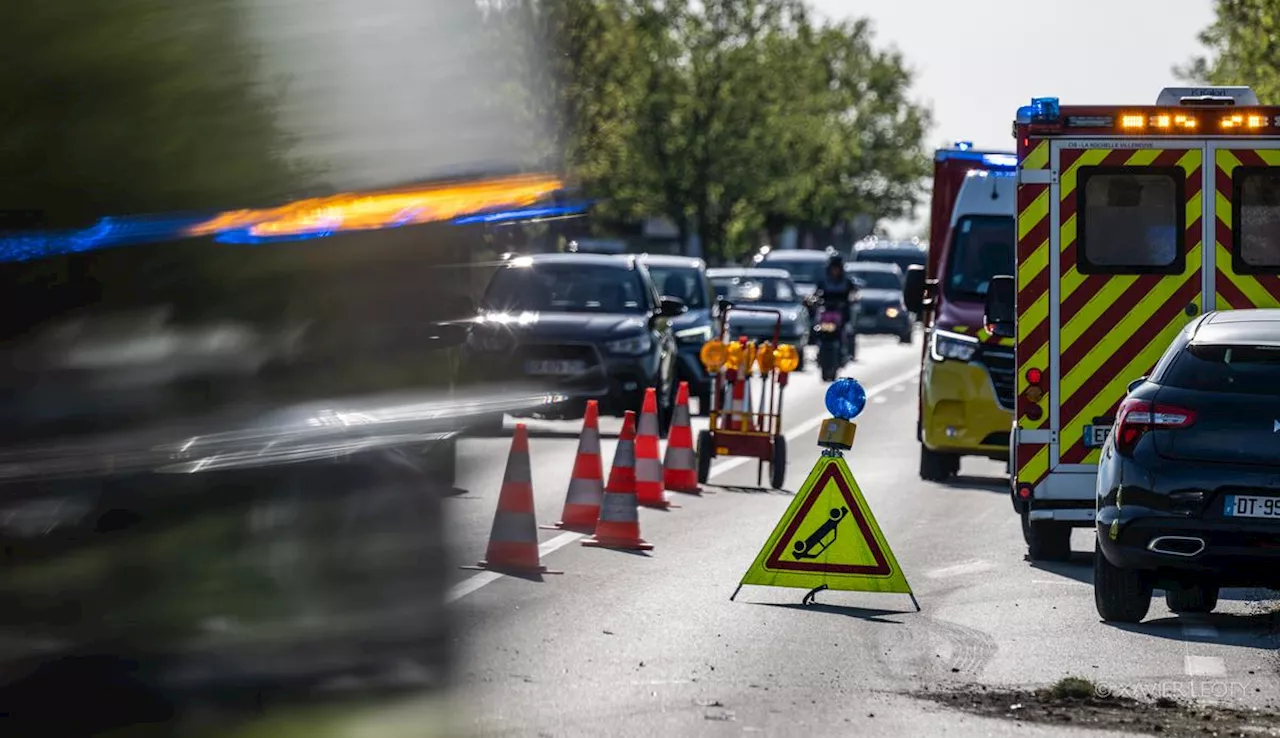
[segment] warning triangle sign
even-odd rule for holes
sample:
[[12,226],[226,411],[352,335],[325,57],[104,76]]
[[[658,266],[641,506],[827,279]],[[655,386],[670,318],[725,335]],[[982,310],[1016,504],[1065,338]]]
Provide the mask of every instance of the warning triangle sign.
[[805,588],[825,587],[834,590],[913,594],[845,460],[838,456],[820,458],[742,580],[741,584]]

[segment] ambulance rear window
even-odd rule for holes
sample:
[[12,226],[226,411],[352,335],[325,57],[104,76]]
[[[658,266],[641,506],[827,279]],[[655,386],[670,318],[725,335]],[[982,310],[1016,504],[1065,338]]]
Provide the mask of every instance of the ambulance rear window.
[[1081,167],[1078,174],[1077,197],[1077,269],[1084,274],[1117,274],[1180,273],[1184,270],[1185,256],[1181,238],[1185,221],[1183,188],[1185,173],[1180,168]]
[[1240,167],[1233,173],[1234,185],[1233,198],[1236,248],[1232,254],[1234,270],[1239,273],[1274,273],[1280,270],[1280,171],[1269,168],[1248,168]]

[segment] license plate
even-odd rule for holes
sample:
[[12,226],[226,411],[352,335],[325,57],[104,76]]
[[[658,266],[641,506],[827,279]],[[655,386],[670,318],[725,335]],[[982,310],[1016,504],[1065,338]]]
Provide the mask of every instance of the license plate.
[[526,373],[532,375],[574,375],[583,373],[585,369],[585,362],[577,360],[529,360],[525,364]]
[[1224,516],[1231,517],[1272,518],[1280,519],[1280,498],[1273,497],[1255,496],[1227,495],[1224,504]]
[[1104,445],[1111,431],[1111,425],[1086,425],[1084,429],[1084,444],[1086,448],[1099,448]]

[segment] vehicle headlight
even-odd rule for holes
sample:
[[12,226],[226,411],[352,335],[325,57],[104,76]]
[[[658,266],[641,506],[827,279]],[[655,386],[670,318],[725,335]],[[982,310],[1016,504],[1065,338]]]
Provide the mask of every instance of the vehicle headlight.
[[675,333],[677,340],[682,343],[699,344],[704,343],[712,339],[712,330],[710,326],[700,326],[681,330]]
[[898,307],[894,306],[890,306],[885,309],[885,316],[891,319],[895,318],[902,312]]
[[637,355],[646,353],[652,348],[652,342],[648,333],[642,333],[637,335],[622,339],[606,342],[605,347],[608,352],[621,355]]
[[939,362],[947,360],[955,360],[965,362],[971,360],[978,348],[977,338],[934,328],[930,345],[930,355],[933,360]]

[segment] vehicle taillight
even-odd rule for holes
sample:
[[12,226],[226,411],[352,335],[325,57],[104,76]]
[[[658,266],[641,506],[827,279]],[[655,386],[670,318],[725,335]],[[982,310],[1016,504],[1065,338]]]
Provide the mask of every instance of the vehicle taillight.
[[1167,430],[1190,427],[1195,421],[1194,411],[1174,405],[1155,403],[1148,400],[1126,399],[1120,406],[1114,430],[1115,438],[1115,447],[1118,452],[1126,455],[1130,454],[1145,433],[1151,430]]

